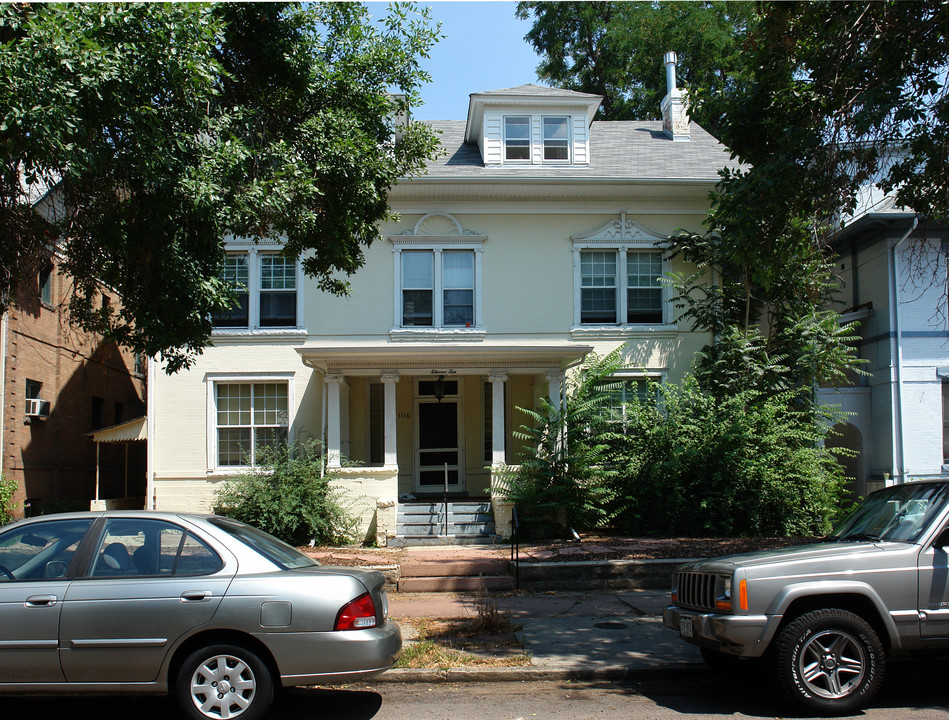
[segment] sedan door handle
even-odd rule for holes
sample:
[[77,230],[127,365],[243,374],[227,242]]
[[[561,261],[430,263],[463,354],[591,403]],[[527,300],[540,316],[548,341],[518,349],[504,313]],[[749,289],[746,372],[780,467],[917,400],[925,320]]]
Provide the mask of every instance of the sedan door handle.
[[26,607],[50,607],[56,605],[57,597],[54,595],[34,595],[28,597],[25,602]]
[[199,602],[209,600],[212,594],[211,591],[203,590],[201,591],[186,591],[181,594],[180,598],[182,602]]

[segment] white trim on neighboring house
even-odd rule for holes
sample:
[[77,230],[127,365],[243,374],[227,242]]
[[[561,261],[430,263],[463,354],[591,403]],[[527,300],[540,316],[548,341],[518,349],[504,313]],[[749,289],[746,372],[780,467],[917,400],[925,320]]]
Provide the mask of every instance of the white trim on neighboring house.
[[[672,335],[676,330],[668,300],[671,292],[666,285],[659,285],[661,316],[661,323],[628,323],[627,318],[627,251],[646,251],[664,254],[664,249],[658,244],[666,241],[667,237],[648,230],[636,221],[627,218],[626,213],[622,212],[619,218],[586,235],[572,236],[574,264],[574,320],[570,334],[575,338],[610,339],[620,339],[636,333],[647,333],[651,336]],[[588,251],[614,251],[616,255],[615,287],[616,323],[582,323],[582,254]],[[667,261],[662,257],[662,275],[667,271]]]
[[218,466],[217,425],[216,415],[217,411],[215,389],[218,384],[236,384],[287,383],[287,441],[292,442],[294,438],[294,422],[296,413],[294,383],[295,371],[263,372],[207,372],[204,378],[206,389],[206,442],[207,454],[206,471],[207,475],[227,475],[248,468],[244,465]]
[[229,254],[247,253],[248,291],[248,323],[246,327],[242,326],[237,327],[223,326],[213,328],[211,338],[218,341],[240,342],[275,341],[301,342],[307,336],[304,319],[305,305],[305,277],[300,260],[295,261],[295,278],[296,322],[295,326],[264,326],[260,325],[261,265],[261,257],[268,254],[278,254],[284,245],[283,241],[270,239],[260,240],[230,237],[225,244],[225,252]]

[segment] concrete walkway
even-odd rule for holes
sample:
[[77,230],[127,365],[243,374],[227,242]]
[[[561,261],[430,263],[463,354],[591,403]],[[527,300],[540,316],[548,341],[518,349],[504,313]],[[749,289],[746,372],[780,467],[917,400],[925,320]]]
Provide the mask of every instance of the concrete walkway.
[[[520,667],[478,667],[437,670],[393,669],[374,679],[374,682],[499,681],[558,679],[622,678],[641,671],[693,666],[702,662],[698,649],[680,640],[676,633],[662,626],[661,612],[668,600],[668,592],[650,591],[622,591],[614,593],[538,593],[491,597],[501,611],[522,628],[519,634],[532,665]],[[468,595],[393,593],[390,597],[389,614],[395,620],[413,618],[471,618],[477,616],[477,597]]]

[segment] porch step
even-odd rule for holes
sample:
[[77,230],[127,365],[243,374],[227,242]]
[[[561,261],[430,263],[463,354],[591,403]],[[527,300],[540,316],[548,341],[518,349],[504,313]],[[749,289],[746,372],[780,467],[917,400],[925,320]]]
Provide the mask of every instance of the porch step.
[[454,500],[447,503],[434,501],[400,503],[397,516],[397,544],[407,545],[416,544],[429,544],[433,540],[439,541],[443,538],[449,538],[456,544],[463,542],[493,542],[496,538],[496,531],[490,502],[475,500]]

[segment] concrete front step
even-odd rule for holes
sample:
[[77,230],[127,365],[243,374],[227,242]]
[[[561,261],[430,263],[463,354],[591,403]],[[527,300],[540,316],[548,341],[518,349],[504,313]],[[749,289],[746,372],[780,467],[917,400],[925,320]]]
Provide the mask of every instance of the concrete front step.
[[394,548],[405,547],[467,545],[490,545],[495,544],[501,539],[496,535],[430,535],[411,535],[401,534],[396,537],[387,539],[387,545]]
[[401,577],[433,577],[456,576],[510,576],[510,562],[502,559],[478,559],[476,560],[444,561],[406,561],[400,564]]
[[474,576],[446,576],[444,577],[403,577],[399,579],[397,586],[398,592],[478,592],[483,588],[489,591],[508,591],[513,589],[513,577],[507,576],[486,576],[482,577]]

